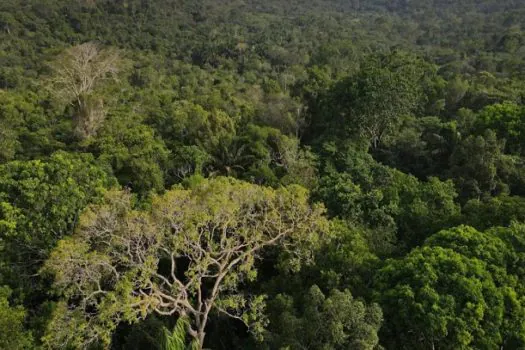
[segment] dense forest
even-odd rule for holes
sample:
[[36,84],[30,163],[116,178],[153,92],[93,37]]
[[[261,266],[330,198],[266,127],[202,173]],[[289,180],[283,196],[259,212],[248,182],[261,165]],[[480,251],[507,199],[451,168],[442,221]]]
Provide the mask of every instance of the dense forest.
[[525,0],[0,0],[0,349],[268,349],[297,350],[371,349],[525,349]]

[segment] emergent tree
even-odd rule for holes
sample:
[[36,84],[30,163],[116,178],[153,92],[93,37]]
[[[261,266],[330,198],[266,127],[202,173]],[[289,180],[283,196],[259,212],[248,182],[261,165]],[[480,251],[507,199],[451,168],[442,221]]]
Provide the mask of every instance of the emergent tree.
[[[58,308],[45,341],[51,346],[67,344],[76,348],[86,348],[95,343],[110,344],[112,332],[120,322],[137,322],[151,313],[169,316],[190,318],[186,332],[203,348],[209,318],[213,313],[225,315],[240,320],[252,331],[260,334],[264,325],[264,295],[256,295],[243,291],[242,287],[257,277],[256,261],[265,247],[277,246],[287,251],[296,259],[308,258],[303,245],[311,246],[327,228],[322,206],[309,205],[307,191],[299,186],[292,186],[275,190],[227,178],[217,178],[210,180],[197,180],[190,189],[177,188],[155,199],[149,212],[133,210],[130,194],[125,192],[112,192],[104,205],[93,206],[84,213],[74,237],[61,241],[44,268],[55,275],[55,287],[65,297],[62,306]],[[68,332],[73,326],[76,332]]]
[[121,61],[118,51],[110,48],[103,49],[96,43],[88,42],[68,49],[51,64],[53,75],[50,81],[50,88],[53,95],[67,103],[71,103],[75,110],[74,121],[76,134],[81,138],[86,138],[94,135],[105,119],[106,113],[103,99],[95,94],[95,90],[105,81],[116,77]]

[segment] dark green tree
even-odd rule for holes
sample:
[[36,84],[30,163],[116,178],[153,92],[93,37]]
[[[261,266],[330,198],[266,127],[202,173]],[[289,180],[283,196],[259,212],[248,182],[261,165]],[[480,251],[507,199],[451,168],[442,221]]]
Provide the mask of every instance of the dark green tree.
[[347,349],[372,350],[378,346],[379,339],[377,334],[382,322],[382,315],[381,310],[377,304],[368,305],[362,301],[354,299],[348,290],[343,291],[333,290],[326,296],[318,287],[314,285],[302,295],[300,300],[295,300],[286,295],[278,295],[269,306],[269,311],[277,314],[271,325],[271,330],[266,337],[271,348],[280,348],[299,349],[303,348],[319,350],[330,349]]

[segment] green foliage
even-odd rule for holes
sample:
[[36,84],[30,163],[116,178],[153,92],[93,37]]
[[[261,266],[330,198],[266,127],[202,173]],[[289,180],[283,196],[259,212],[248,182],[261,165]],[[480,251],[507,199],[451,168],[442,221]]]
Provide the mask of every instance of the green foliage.
[[491,130],[487,130],[483,136],[476,136],[472,135],[466,138],[455,150],[451,156],[451,173],[455,178],[460,190],[460,195],[464,198],[480,198],[484,195],[497,194],[505,191],[504,184],[499,181],[498,170],[502,158],[503,144]]
[[308,191],[296,185],[275,190],[227,178],[202,179],[194,182],[190,189],[177,187],[163,195],[154,198],[151,211],[132,210],[129,192],[110,192],[103,204],[91,207],[82,215],[75,236],[60,241],[44,266],[43,272],[54,274],[54,289],[63,299],[48,327],[44,342],[48,347],[64,343],[74,347],[89,347],[99,343],[108,346],[119,322],[135,323],[153,313],[165,316],[188,316],[191,320],[187,332],[202,348],[205,340],[205,328],[211,311],[239,320],[258,336],[266,323],[264,318],[265,296],[241,291],[242,284],[256,281],[258,271],[256,263],[264,248],[277,247],[290,252],[292,261],[307,261],[312,257],[310,249],[322,236],[327,224],[323,216],[323,206],[308,204]]
[[24,320],[26,316],[26,310],[21,306],[14,306],[10,305],[9,299],[11,295],[11,291],[8,287],[0,287],[0,348],[5,349],[11,349],[16,350],[29,349],[33,348],[33,343],[31,333],[24,330]]
[[399,261],[389,261],[385,267],[379,271],[376,277],[378,299],[385,315],[385,326],[382,330],[386,346],[401,349],[452,348],[456,349],[481,348],[495,348],[502,344],[502,327],[504,308],[504,297],[502,291],[498,289],[491,275],[481,260],[467,257],[450,249],[438,247],[425,247],[416,249]]
[[291,297],[279,294],[269,307],[274,312],[278,314],[272,327],[273,331],[267,336],[270,344],[270,348],[284,348],[297,349],[301,348],[316,349],[373,349],[377,347],[379,341],[377,333],[382,321],[382,314],[378,305],[374,304],[368,305],[359,300],[355,300],[349,291],[332,290],[329,295],[324,295],[320,288],[314,285],[302,296],[300,301],[294,305],[294,301]]
[[339,135],[343,138],[354,137],[363,137],[368,144],[376,148],[389,136],[396,133],[401,123],[401,117],[408,115],[417,109],[422,100],[423,92],[423,86],[421,81],[427,73],[423,63],[409,56],[395,52],[388,56],[369,57],[355,76],[351,76],[338,82],[324,102],[326,105],[324,113],[328,123],[326,127],[328,131]]
[[480,232],[468,226],[462,226],[439,232],[428,239],[424,247],[415,249],[403,259],[389,262],[377,275],[379,288],[377,296],[384,311],[387,326],[384,330],[386,336],[393,341],[389,345],[402,348],[425,348],[429,346],[452,348],[488,348],[512,346],[518,348],[523,346],[525,331],[522,320],[525,310],[524,298],[519,296],[523,288],[520,273],[514,267],[522,246],[515,240],[517,232],[524,232],[518,224],[509,229],[502,228],[484,232]]
[[198,350],[199,346],[196,340],[191,341],[189,345],[187,345],[187,328],[190,327],[190,321],[185,317],[179,317],[172,331],[170,331],[164,326],[162,336],[163,334],[162,350]]
[[89,146],[102,162],[108,164],[121,184],[125,185],[130,182],[138,193],[145,194],[152,190],[160,191],[164,189],[164,175],[168,160],[169,152],[161,139],[158,138],[150,127],[127,120],[122,116],[117,116],[109,119],[100,131],[100,135],[91,141]]
[[[29,161],[16,161],[0,166],[0,238],[2,253],[2,273],[5,284],[8,280],[14,288],[22,286],[30,274],[34,273],[43,259],[61,238],[71,233],[77,221],[79,212],[87,205],[101,198],[106,188],[115,185],[115,180],[96,164],[92,156],[87,154],[70,154],[63,152],[57,152],[48,159]],[[18,292],[32,292],[19,290]]]
[[515,196],[506,196],[501,196],[490,198],[484,201],[480,200],[472,200],[466,203],[463,209],[463,217],[462,221],[481,230],[487,229],[491,227],[500,226],[508,226],[514,221],[525,222],[525,200],[523,197]]
[[314,270],[319,270],[319,283],[329,289],[334,288],[346,288],[351,290],[353,295],[363,296],[370,292],[368,288],[372,279],[372,272],[381,260],[373,253],[379,244],[377,241],[377,233],[372,230],[359,227],[352,227],[347,223],[341,220],[331,220],[330,240],[325,245],[321,246],[316,255],[316,265]]
[[39,156],[48,155],[57,150],[65,148],[65,143],[68,139],[67,131],[71,123],[59,116],[56,109],[51,105],[41,102],[49,97],[41,92],[26,91],[20,92],[0,90],[0,163],[15,159],[32,159]]
[[[11,288],[0,291],[0,325],[15,335],[6,338],[0,329],[0,348],[83,347],[126,349],[158,348],[167,328],[172,339],[198,339],[198,345],[220,349],[295,348],[437,348],[524,349],[524,285],[525,157],[524,149],[525,53],[525,2],[512,0],[418,1],[396,0],[265,1],[89,0],[4,0],[0,2],[0,284]],[[211,259],[226,258],[235,241],[243,258],[221,279],[220,288],[212,292],[222,266]],[[289,237],[242,255],[284,227],[292,227]],[[325,206],[332,221],[327,222],[304,188]],[[51,291],[49,271],[55,272],[55,296]],[[106,189],[119,185],[124,191],[111,191],[102,202]]]
[[407,173],[411,174],[422,180],[432,176],[442,178],[449,175],[443,174],[449,169],[450,157],[456,146],[463,130],[458,127],[459,122],[455,120],[451,121],[443,120],[437,117],[424,117],[420,118],[412,117],[408,117],[403,120],[401,129],[397,134],[392,136],[384,146],[373,153],[375,159],[385,164]]
[[510,102],[504,102],[506,103],[492,105],[488,106],[481,111],[476,121],[478,130],[493,129],[498,136],[506,140],[506,150],[510,153],[524,154],[524,145],[522,144],[525,133],[525,109],[520,105]]
[[[454,222],[459,215],[459,208],[454,201],[457,196],[452,182],[443,182],[435,178],[431,178],[426,182],[419,181],[414,177],[405,174],[377,163],[370,156],[359,153],[350,148],[346,153],[338,151],[335,155],[335,163],[327,165],[327,172],[321,178],[318,195],[326,204],[331,214],[345,219],[356,224],[369,226],[379,231],[395,233],[401,245],[412,246],[419,244],[429,235]],[[377,238],[384,241],[385,236]],[[334,167],[342,170],[335,171]],[[324,159],[329,159],[329,154]]]
[[525,328],[522,321],[525,314],[525,300],[522,296],[523,286],[522,270],[518,267],[522,258],[522,243],[523,225],[513,224],[508,228],[494,228],[483,233],[469,227],[462,226],[449,231],[443,231],[428,239],[428,245],[449,248],[467,257],[478,259],[483,262],[502,293],[505,306],[501,329],[502,345],[519,348],[525,345]]

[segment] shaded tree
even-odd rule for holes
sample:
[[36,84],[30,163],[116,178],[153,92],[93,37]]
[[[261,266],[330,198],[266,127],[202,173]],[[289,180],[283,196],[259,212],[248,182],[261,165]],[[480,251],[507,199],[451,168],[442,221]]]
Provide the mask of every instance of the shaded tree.
[[377,347],[379,340],[377,333],[382,321],[382,315],[381,310],[377,304],[366,305],[363,301],[354,299],[349,291],[332,290],[328,295],[323,294],[319,287],[314,285],[302,297],[300,303],[294,300],[289,296],[281,294],[276,297],[269,306],[277,315],[272,326],[273,331],[266,336],[272,348],[309,349],[317,350],[328,349],[344,349],[371,350]]
[[395,132],[400,125],[403,117],[417,110],[423,100],[423,86],[422,82],[431,69],[418,60],[401,53],[396,52],[389,55],[368,57],[361,68],[357,73],[339,81],[328,93],[328,97],[321,97],[320,102],[323,106],[312,127],[324,126],[329,132],[344,138],[363,138],[365,142],[374,148],[378,147],[384,138]]
[[9,298],[11,295],[11,290],[7,287],[0,287],[0,348],[5,349],[11,349],[15,350],[30,349],[34,346],[31,333],[24,329],[24,320],[26,316],[26,310],[21,306],[16,306],[10,305]]

